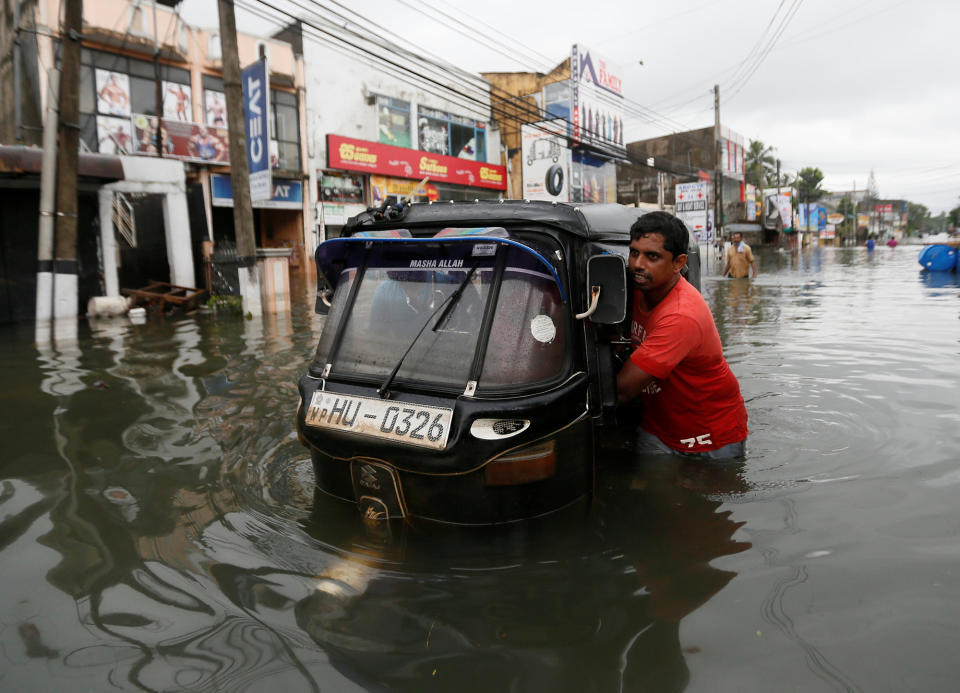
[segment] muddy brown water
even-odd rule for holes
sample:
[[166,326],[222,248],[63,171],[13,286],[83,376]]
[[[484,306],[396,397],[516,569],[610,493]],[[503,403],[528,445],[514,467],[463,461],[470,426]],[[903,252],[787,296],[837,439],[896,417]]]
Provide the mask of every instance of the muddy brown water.
[[310,461],[295,436],[296,383],[314,349],[321,324],[303,299],[287,316],[251,321],[205,316],[80,324],[77,341],[36,345],[32,327],[0,327],[0,588],[0,690],[291,691],[738,691],[953,690],[960,671],[960,505],[960,288],[956,274],[920,274],[916,247],[822,248],[791,254],[759,249],[761,275],[755,282],[719,279],[717,262],[707,255],[703,290],[746,398],[751,430],[748,460],[735,467],[711,467],[669,457],[636,459],[625,441],[610,438],[603,454],[597,498],[593,505],[513,527],[462,530],[400,526],[367,531],[352,507],[313,494]]

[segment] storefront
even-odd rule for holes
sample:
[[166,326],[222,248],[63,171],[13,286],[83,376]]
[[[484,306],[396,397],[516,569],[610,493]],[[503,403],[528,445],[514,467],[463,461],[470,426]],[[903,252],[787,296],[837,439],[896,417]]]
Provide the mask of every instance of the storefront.
[[[292,248],[289,258],[291,272],[301,272],[307,265],[302,231],[303,217],[303,181],[296,179],[274,178],[272,182],[272,197],[268,200],[253,201],[255,235],[258,248]],[[214,209],[214,241],[220,237],[233,238],[232,223],[233,200],[230,175],[211,174],[211,202]],[[223,228],[229,225],[229,233]],[[216,213],[218,209],[223,210],[221,214]]]
[[367,207],[399,202],[402,198],[423,201],[439,201],[485,199],[500,199],[506,189],[506,167],[483,162],[346,137],[327,135],[327,169],[318,174],[319,199],[318,222],[324,224],[321,233],[323,238],[337,237],[345,221]]

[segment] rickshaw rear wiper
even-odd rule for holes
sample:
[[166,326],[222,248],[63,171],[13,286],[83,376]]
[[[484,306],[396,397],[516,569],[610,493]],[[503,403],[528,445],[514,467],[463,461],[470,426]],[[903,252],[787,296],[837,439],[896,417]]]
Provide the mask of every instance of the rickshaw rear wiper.
[[469,270],[464,278],[455,290],[434,310],[414,337],[386,379],[377,390],[378,395],[383,398],[407,356],[420,337],[423,332],[433,319],[439,312],[440,316],[433,325],[432,331],[436,331],[453,310],[461,297],[478,265],[476,262]]

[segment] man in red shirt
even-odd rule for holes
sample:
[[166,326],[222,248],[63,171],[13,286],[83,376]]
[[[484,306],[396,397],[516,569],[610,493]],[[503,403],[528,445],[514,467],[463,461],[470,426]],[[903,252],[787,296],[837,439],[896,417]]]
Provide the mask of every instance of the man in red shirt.
[[631,228],[629,270],[634,286],[631,336],[635,349],[617,376],[618,400],[622,404],[640,396],[643,409],[638,445],[640,451],[666,453],[679,452],[712,459],[731,459],[744,457],[747,432],[747,416],[739,385],[723,356],[721,342],[709,308],[697,290],[682,277],[681,272],[687,261],[688,233],[681,220],[665,212],[651,212],[638,219]]

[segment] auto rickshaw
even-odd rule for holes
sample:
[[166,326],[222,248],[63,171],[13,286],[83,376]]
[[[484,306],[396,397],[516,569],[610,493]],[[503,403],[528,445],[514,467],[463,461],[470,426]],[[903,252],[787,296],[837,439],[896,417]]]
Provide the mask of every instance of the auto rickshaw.
[[[615,424],[617,362],[613,354],[617,344],[628,344],[618,330],[627,318],[629,228],[643,210],[614,204],[575,204],[529,201],[477,201],[394,205],[369,210],[349,220],[341,237],[327,240],[316,251],[318,282],[316,310],[326,316],[314,359],[299,384],[298,432],[312,457],[318,491],[356,504],[364,517],[373,520],[427,520],[458,524],[496,524],[544,515],[592,497],[595,484],[595,450],[603,427]],[[699,288],[699,248],[692,234],[686,278]]]

